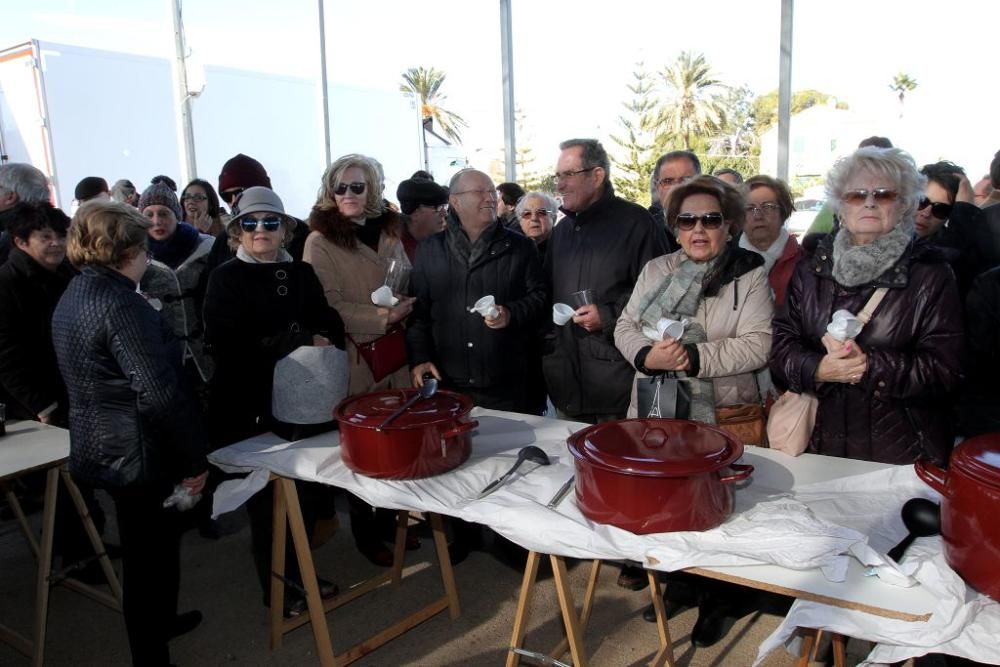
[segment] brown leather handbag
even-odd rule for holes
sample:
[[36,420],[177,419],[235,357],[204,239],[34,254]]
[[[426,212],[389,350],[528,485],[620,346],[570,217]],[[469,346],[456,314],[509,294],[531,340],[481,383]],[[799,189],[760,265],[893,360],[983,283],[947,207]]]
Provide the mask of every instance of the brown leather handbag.
[[347,337],[358,351],[359,359],[363,359],[371,371],[375,382],[379,382],[384,378],[394,373],[407,364],[408,360],[407,356],[405,332],[401,327],[393,327],[384,335],[369,342],[359,344],[348,333]]
[[746,445],[768,446],[765,412],[763,406],[756,404],[736,404],[736,405],[716,407],[716,425],[720,428],[724,429]]

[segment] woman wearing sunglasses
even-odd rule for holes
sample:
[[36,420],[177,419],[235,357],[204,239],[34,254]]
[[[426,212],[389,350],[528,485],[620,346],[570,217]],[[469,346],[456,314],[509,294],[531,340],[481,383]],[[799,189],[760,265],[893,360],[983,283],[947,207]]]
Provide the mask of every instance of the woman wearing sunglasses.
[[[642,271],[630,299],[615,329],[615,345],[637,370],[628,415],[672,417],[717,424],[716,408],[742,403],[759,404],[763,401],[753,372],[766,366],[771,340],[772,299],[762,256],[739,247],[733,239],[744,225],[744,199],[734,187],[714,177],[700,175],[672,190],[665,217],[682,249],[649,261]],[[688,586],[668,585],[670,592],[690,591],[690,596],[671,596],[672,610],[697,603],[700,614],[691,635],[697,646],[711,646],[721,638],[731,596],[720,586],[687,579]],[[688,322],[682,337],[659,334],[658,324],[662,318]],[[655,615],[646,614],[647,620],[655,620]]]
[[[840,229],[820,242],[813,257],[799,263],[789,287],[786,307],[775,319],[770,369],[775,383],[794,392],[818,397],[816,420],[808,447],[810,452],[895,464],[909,464],[922,455],[939,464],[947,462],[953,441],[949,398],[961,383],[962,311],[955,279],[940,251],[914,236],[915,220],[927,185],[910,156],[899,149],[865,147],[836,163],[827,178],[827,201],[832,203],[841,221]],[[834,311],[843,310],[858,316],[879,288],[885,288],[884,297],[858,336],[840,343],[826,332]]]
[[194,179],[183,190],[180,199],[183,211],[183,220],[198,229],[201,233],[216,237],[226,228],[226,217],[221,208],[218,196],[210,183],[201,179]]
[[552,196],[543,192],[528,192],[516,204],[514,210],[515,217],[519,222],[519,228],[525,236],[534,241],[539,254],[544,257],[548,239],[556,222],[558,211],[558,204]]
[[915,216],[916,234],[927,240],[944,253],[956,276],[961,294],[966,294],[977,275],[996,264],[987,259],[990,241],[984,231],[987,227],[980,217],[980,210],[974,203],[975,193],[963,170],[947,160],[922,166],[920,173],[927,178],[927,185],[923,196],[918,204]]
[[[351,396],[385,389],[410,386],[409,369],[405,363],[397,370],[376,381],[368,365],[355,346],[380,338],[405,321],[412,309],[413,299],[404,295],[405,285],[397,290],[395,306],[376,305],[371,294],[387,283],[389,266],[394,259],[398,266],[411,267],[400,237],[402,224],[399,214],[387,207],[383,201],[381,168],[372,160],[362,155],[350,154],[337,159],[324,173],[317,201],[309,217],[310,234],[305,243],[303,258],[313,266],[325,292],[327,301],[343,316],[347,335],[350,372],[349,392]],[[392,562],[392,553],[382,540],[392,532],[393,513],[386,510],[374,517],[372,507],[351,495],[351,529],[359,551],[374,564],[388,567]],[[407,545],[415,549],[420,543],[413,537]]]
[[[343,323],[338,313],[326,303],[322,287],[310,265],[293,259],[282,245],[297,222],[285,213],[281,200],[270,188],[251,187],[241,195],[239,214],[228,224],[228,234],[239,241],[236,257],[218,267],[210,276],[204,306],[206,341],[217,365],[210,388],[210,424],[213,446],[217,448],[269,431],[285,432],[288,427],[275,421],[271,412],[274,369],[277,362],[301,346],[344,346]],[[254,559],[265,599],[269,604],[271,544],[271,493],[258,493],[248,502]],[[309,534],[317,517],[316,484],[299,483]],[[286,588],[285,615],[294,617],[305,610],[305,599],[291,587]],[[321,592],[328,597],[336,593],[334,585],[321,581]],[[294,556],[286,558],[290,578],[297,579]]]

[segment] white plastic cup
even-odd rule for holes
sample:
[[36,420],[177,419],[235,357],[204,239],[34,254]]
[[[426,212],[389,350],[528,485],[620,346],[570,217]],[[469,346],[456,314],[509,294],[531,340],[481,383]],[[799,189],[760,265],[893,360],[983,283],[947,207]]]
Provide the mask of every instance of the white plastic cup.
[[499,312],[495,305],[495,297],[491,295],[487,295],[477,300],[473,306],[472,311],[479,313],[486,319],[495,319],[499,314]]
[[555,303],[552,308],[553,314],[553,322],[559,326],[565,326],[573,317],[576,311],[570,306],[563,303]]
[[391,287],[384,285],[372,292],[371,296],[372,302],[376,305],[386,307],[390,307],[394,306],[398,303],[398,299],[394,297]]
[[685,330],[685,322],[663,318],[658,323],[657,328],[663,338],[669,337],[679,341],[683,337]]

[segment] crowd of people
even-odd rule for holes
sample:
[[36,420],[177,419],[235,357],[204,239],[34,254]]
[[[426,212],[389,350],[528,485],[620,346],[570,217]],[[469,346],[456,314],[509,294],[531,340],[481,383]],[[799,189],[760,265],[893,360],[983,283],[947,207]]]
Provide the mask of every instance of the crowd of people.
[[[301,346],[346,350],[348,396],[423,384],[428,376],[486,408],[552,416],[585,423],[654,415],[718,424],[722,408],[750,404],[765,408],[786,391],[816,397],[816,423],[807,444],[810,452],[905,465],[923,456],[944,465],[957,438],[1000,430],[995,372],[1000,355],[1000,152],[978,194],[961,168],[945,161],[918,167],[907,153],[876,137],[834,166],[827,178],[827,226],[797,240],[784,227],[794,208],[790,187],[780,179],[725,170],[706,176],[695,153],[674,150],[661,156],[649,178],[653,204],[648,209],[615,195],[608,155],[596,139],[573,139],[560,144],[553,192],[527,192],[515,183],[494,184],[484,172],[463,168],[444,187],[423,171],[400,183],[391,204],[380,163],[368,155],[344,155],[323,173],[315,205],[302,220],[288,214],[263,165],[242,153],[223,164],[217,185],[195,178],[180,191],[169,176],[157,176],[141,191],[126,179],[82,178],[75,192],[79,207],[71,219],[52,206],[48,179],[30,164],[0,165],[0,396],[10,418],[35,420],[70,429],[70,470],[99,518],[94,489],[107,490],[116,509],[125,581],[125,618],[134,662],[145,665],[169,665],[168,640],[198,625],[200,613],[177,613],[180,535],[186,523],[162,502],[171,492],[206,493],[224,476],[207,464],[206,453],[267,431],[292,440],[337,428],[327,405],[324,419],[294,424],[272,414],[275,366]],[[263,492],[249,502],[252,551],[265,604],[281,603],[286,617],[304,613],[306,603],[293,585],[282,602],[269,600],[272,503]],[[391,565],[392,516],[350,496],[351,530],[360,553],[379,566]],[[692,640],[702,646],[719,640],[726,591],[695,586],[701,613]],[[308,531],[333,518],[333,497],[326,486],[298,482]],[[836,310],[859,314],[877,293],[881,300],[861,334],[843,341],[827,332]],[[65,565],[79,558],[84,537],[68,529],[57,549]],[[457,559],[474,544],[467,527],[455,526]],[[626,565],[618,583],[641,588],[646,576]],[[210,537],[217,526],[197,509],[199,530]],[[495,306],[480,314],[474,304],[489,294]],[[566,303],[573,314],[561,322],[552,312]],[[336,584],[320,580],[323,597],[336,595]],[[679,333],[664,335],[663,322],[683,323]]]

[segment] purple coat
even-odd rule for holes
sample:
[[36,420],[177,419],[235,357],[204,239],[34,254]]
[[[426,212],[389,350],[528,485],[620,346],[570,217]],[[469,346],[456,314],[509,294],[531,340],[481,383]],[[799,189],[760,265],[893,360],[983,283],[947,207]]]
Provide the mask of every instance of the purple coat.
[[[816,423],[808,449],[813,453],[906,465],[925,455],[938,464],[946,464],[952,445],[951,397],[962,382],[961,364],[963,340],[961,303],[954,275],[941,255],[923,242],[913,242],[895,264],[872,282],[853,289],[839,285],[832,277],[832,236],[823,240],[813,256],[800,261],[790,283],[785,307],[774,320],[770,368],[776,384],[792,391],[816,395],[819,399]],[[813,376],[825,351],[821,339],[834,311],[844,309],[858,314],[877,287],[888,287],[888,293],[856,341],[868,357],[867,371],[858,384],[816,383]]]

